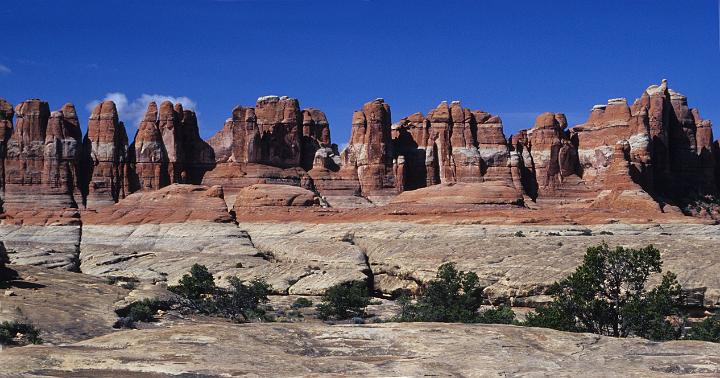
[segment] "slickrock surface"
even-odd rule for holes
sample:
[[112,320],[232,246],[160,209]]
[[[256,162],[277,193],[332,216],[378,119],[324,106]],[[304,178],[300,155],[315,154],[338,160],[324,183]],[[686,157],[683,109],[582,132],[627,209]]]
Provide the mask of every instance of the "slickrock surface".
[[[115,331],[112,327],[117,319],[114,309],[117,303],[129,295],[129,290],[107,284],[105,279],[77,273],[66,272],[56,269],[45,269],[27,266],[11,265],[10,267],[18,273],[19,278],[11,282],[7,290],[12,291],[13,295],[9,296],[0,295],[0,321],[9,321],[30,322],[41,330],[41,338],[47,343],[70,343],[106,334]],[[6,371],[1,371],[0,375],[9,373]]]
[[247,279],[262,278],[272,285],[274,292],[319,295],[327,288],[338,283],[365,278],[367,266],[360,250],[341,242],[328,242],[311,253],[305,252],[311,247],[286,244],[283,253],[267,252],[269,246],[255,244],[248,233],[234,223],[227,210],[221,188],[175,184],[157,191],[139,192],[129,196],[115,205],[85,214],[80,247],[80,268],[83,273],[101,276],[114,276],[174,284],[196,263],[203,264],[222,281],[234,275]]
[[232,268],[241,261],[252,264],[245,260],[264,262],[261,258],[253,257],[257,252],[253,247],[248,235],[237,227],[228,213],[221,188],[176,184],[155,191],[134,193],[113,206],[106,207],[96,213],[87,213],[84,219],[80,258],[82,271],[89,274],[128,277],[156,281],[169,280],[174,283],[196,262],[206,265],[214,272]]
[[304,259],[311,257],[328,265],[349,264],[352,256],[342,252],[342,246],[365,256],[376,290],[389,295],[398,288],[413,288],[418,283],[433,278],[438,266],[447,261],[457,262],[459,268],[476,272],[487,287],[484,292],[495,302],[526,306],[546,299],[540,297],[548,286],[572,272],[581,263],[586,247],[604,242],[610,245],[641,246],[652,244],[661,250],[664,263],[663,269],[675,272],[684,289],[700,292],[705,307],[713,308],[720,305],[720,267],[717,263],[715,250],[720,240],[720,226],[698,225],[627,225],[621,224],[589,226],[507,226],[460,224],[455,225],[382,222],[354,222],[354,223],[308,224],[300,223],[278,224],[241,223],[239,227],[247,231],[256,246],[272,254],[278,262],[305,263]]
[[254,324],[242,325],[215,322],[203,324],[190,323],[169,328],[124,331],[65,346],[34,346],[4,351],[0,356],[0,363],[7,374],[43,376],[116,376],[153,377],[173,375],[228,376],[244,375],[257,376],[421,376],[425,375],[490,376],[672,376],[681,375],[712,376],[720,373],[720,354],[716,344],[697,342],[680,342],[654,343],[638,339],[615,339],[588,334],[574,334],[545,329],[495,325],[470,325],[417,323],[352,326],[333,326],[301,324]]
[[41,266],[47,268],[59,268],[65,270],[77,271],[79,266],[79,259],[81,231],[81,226],[48,226],[26,225],[0,225],[0,254],[7,254],[12,264]]

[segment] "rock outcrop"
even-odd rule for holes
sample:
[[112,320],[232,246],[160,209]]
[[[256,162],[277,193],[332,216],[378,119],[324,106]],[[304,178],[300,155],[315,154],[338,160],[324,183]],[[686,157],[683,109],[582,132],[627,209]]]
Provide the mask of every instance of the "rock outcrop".
[[237,195],[234,204],[235,211],[241,211],[240,209],[244,207],[283,206],[311,206],[316,203],[315,199],[316,195],[311,191],[300,187],[287,185],[275,184],[256,184],[241,189]]
[[[158,125],[158,109],[155,102],[150,102],[144,117],[139,126],[133,143],[130,148],[133,153],[133,168],[134,178],[131,182],[132,190],[157,190],[169,184],[168,163],[168,154],[164,141],[163,135]],[[174,145],[174,137],[168,137],[169,141]],[[172,108],[170,108],[171,115],[165,114],[165,117],[172,116]]]
[[95,106],[88,122],[88,129],[84,141],[85,165],[84,172],[87,176],[86,206],[91,209],[113,204],[130,193],[129,182],[129,173],[128,138],[124,124],[119,120],[116,105],[111,101],[105,101]]
[[312,189],[312,182],[307,173],[315,161],[315,155],[318,150],[332,149],[327,119],[321,111],[310,108],[301,111],[297,100],[289,97],[265,96],[258,99],[255,107],[236,106],[233,110],[231,118],[227,119],[222,129],[207,142],[214,152],[215,164],[213,169],[204,174],[202,181],[203,185],[223,185],[231,207],[234,202],[234,197],[242,188],[257,184],[276,184],[297,186],[307,189]]
[[[28,100],[18,105],[15,110],[17,121],[7,142],[4,161],[5,187],[3,206],[5,212],[21,222],[23,218],[32,218],[54,222],[61,222],[60,218],[76,218],[71,209],[76,209],[81,198],[78,188],[78,176],[81,153],[81,133],[76,113],[72,104],[66,104],[61,110],[50,113],[48,104],[39,100]],[[9,118],[6,111],[5,118]]]
[[717,345],[709,342],[676,341],[656,343],[636,338],[620,339],[589,334],[569,333],[550,329],[504,325],[428,323],[390,323],[355,326],[345,325],[330,326],[316,323],[251,323],[240,326],[227,322],[202,320],[136,330],[125,330],[73,344],[10,349],[0,354],[0,363],[9,376],[49,375],[54,376],[84,375],[89,376],[229,376],[239,374],[258,376],[270,375],[301,377],[328,376],[347,376],[354,377],[445,375],[478,377],[497,376],[697,376],[712,376],[720,373],[716,362],[720,357]]
[[[0,200],[4,200],[5,180],[5,161],[7,150],[7,144],[13,131],[13,124],[14,110],[12,104],[0,98]],[[2,207],[0,205],[0,211],[2,211]]]
[[507,186],[513,186],[510,162],[509,148],[503,132],[501,118],[482,111],[463,108],[457,100],[448,105],[445,101],[425,117],[420,112],[402,119],[393,126],[393,139],[398,162],[404,161],[402,183],[405,190],[428,186],[458,182],[477,183],[488,181],[495,181]]
[[353,112],[352,127],[350,141],[347,147],[341,152],[341,160],[343,165],[342,176],[351,179],[357,177],[362,194],[378,201],[387,201],[382,197],[389,197],[401,191],[400,183],[396,181],[394,165],[399,163],[393,160],[393,155],[391,133],[391,121],[390,106],[380,98],[365,104],[361,110]]

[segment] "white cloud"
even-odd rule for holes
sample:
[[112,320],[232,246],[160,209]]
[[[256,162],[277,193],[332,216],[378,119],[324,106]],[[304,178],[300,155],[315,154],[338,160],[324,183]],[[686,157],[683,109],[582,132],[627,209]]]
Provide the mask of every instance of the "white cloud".
[[106,94],[105,98],[87,103],[86,107],[90,112],[100,102],[109,100],[114,102],[117,108],[120,120],[124,122],[126,127],[137,127],[142,119],[147,109],[148,103],[155,101],[158,105],[164,101],[169,101],[174,104],[181,103],[184,109],[191,109],[197,111],[197,103],[193,100],[184,96],[177,97],[157,94],[143,94],[139,97],[129,101],[126,95],[120,92],[112,92]]
[[0,64],[0,75],[7,75],[11,73],[12,71],[10,68],[4,65]]

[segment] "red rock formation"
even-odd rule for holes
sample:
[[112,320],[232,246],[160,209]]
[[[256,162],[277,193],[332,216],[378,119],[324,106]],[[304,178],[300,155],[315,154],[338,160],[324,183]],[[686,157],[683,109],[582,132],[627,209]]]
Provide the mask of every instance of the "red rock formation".
[[47,103],[33,99],[17,106],[17,126],[12,128],[13,109],[6,101],[0,101],[0,187],[10,219],[20,219],[19,213],[32,208],[62,213],[85,202],[90,209],[113,203],[137,190],[154,191],[173,183],[223,185],[230,205],[243,188],[259,184],[291,185],[319,193],[321,203],[336,206],[361,206],[371,203],[357,196],[364,196],[376,204],[386,203],[400,192],[447,184],[403,196],[402,204],[450,201],[463,186],[451,187],[454,183],[479,184],[466,188],[474,197],[459,205],[490,204],[492,195],[503,203],[513,202],[521,194],[544,202],[534,206],[630,206],[631,202],[686,205],[706,195],[717,195],[720,170],[720,144],[714,142],[710,121],[702,120],[697,110],[689,108],[686,98],[663,84],[649,87],[630,108],[625,99],[609,99],[608,104],[595,106],[586,122],[568,130],[565,116],[559,113],[542,113],[533,127],[506,139],[500,118],[482,111],[463,108],[459,102],[442,103],[425,116],[418,112],[391,126],[390,107],[381,98],[367,103],[353,115],[350,144],[341,154],[331,142],[326,115],[315,108],[301,110],[296,99],[272,96],[259,98],[255,108],[236,107],[221,131],[206,143],[201,139],[195,113],[166,101],[158,107],[151,102],[131,147],[112,101],[100,104],[93,110],[83,146],[79,145],[80,129],[75,110],[70,104],[51,114]]
[[187,175],[183,165],[184,161],[184,153],[182,139],[182,114],[183,110],[181,104],[177,104],[177,108],[169,101],[164,101],[160,104],[157,127],[162,137],[162,141],[167,159],[167,178],[169,184],[176,183],[184,183],[182,177]]
[[302,116],[297,99],[273,96],[265,96],[258,99],[255,110],[258,128],[261,134],[261,163],[285,168],[300,166],[301,158]]
[[[12,105],[4,99],[0,99],[0,200],[4,199],[5,179],[5,160],[7,148],[7,143],[9,140],[12,133],[14,112]],[[2,208],[0,204],[0,212]]]
[[102,206],[112,204],[129,194],[128,179],[128,137],[123,123],[119,121],[116,106],[112,101],[106,101],[95,106],[88,122],[88,129],[83,145],[87,167],[84,170],[87,177],[84,185],[87,185],[86,206],[93,209]]
[[477,127],[475,139],[477,140],[477,147],[481,161],[481,173],[483,176],[483,181],[496,181],[511,186],[521,187],[520,181],[516,183],[511,172],[512,165],[509,150],[508,142],[504,134],[502,121],[499,116],[493,116],[488,113],[480,111],[473,111],[473,113]]
[[566,132],[567,122],[563,113],[544,113],[537,117],[535,124],[527,133],[527,147],[532,156],[533,166],[539,195],[554,193],[562,184],[565,178],[577,173],[577,158],[575,149],[571,144]]
[[513,186],[509,155],[509,148],[503,132],[500,118],[478,110],[474,111],[461,107],[460,102],[454,102],[449,106],[444,102],[429,113],[427,119],[419,112],[399,121],[393,128],[393,138],[395,153],[399,161],[404,160],[403,189],[409,190],[441,183],[498,181],[508,186]]
[[5,209],[9,211],[20,211],[39,208],[46,209],[54,209],[77,208],[77,203],[74,196],[77,183],[77,176],[79,157],[80,132],[74,108],[70,103],[61,110],[50,114],[48,103],[38,100],[28,100],[16,106],[17,123],[7,143],[7,152],[5,162]]
[[111,224],[115,225],[142,224],[180,223],[190,221],[227,222],[231,222],[232,218],[228,212],[224,199],[222,188],[217,186],[210,187],[181,184],[173,184],[155,191],[141,191],[130,195],[113,205],[104,207],[95,212],[83,213],[83,222],[87,224]]
[[621,212],[634,211],[642,211],[646,213],[662,213],[660,205],[631,178],[631,164],[629,160],[631,146],[629,142],[625,140],[620,140],[614,146],[613,152],[610,157],[608,167],[603,176],[603,190],[599,191],[597,198],[593,203],[592,207],[604,209],[613,209]]
[[81,184],[79,176],[80,166],[80,160],[82,156],[82,134],[74,104],[67,103],[60,111],[52,112],[46,132],[44,157],[43,176],[45,183],[53,193],[57,191],[60,195],[70,193],[72,197],[70,207],[77,207],[82,201]]
[[175,112],[181,117],[181,128],[178,134],[182,144],[183,158],[182,167],[180,175],[181,182],[195,184],[200,184],[205,173],[215,167],[215,154],[211,146],[200,137],[199,128],[195,112],[191,110],[183,110],[181,104],[175,104]]
[[211,170],[203,174],[202,183],[206,185],[223,185],[230,204],[241,188],[255,184],[273,183],[300,186],[308,189],[312,188],[312,182],[306,171],[301,165],[310,170],[314,159],[314,153],[321,148],[329,148],[330,144],[329,128],[324,113],[314,109],[307,109],[301,113],[297,100],[286,97],[266,96],[258,99],[256,108],[236,107],[222,129],[208,141],[216,162]]
[[447,183],[401,193],[390,201],[391,204],[396,204],[430,206],[434,207],[438,209],[456,207],[464,207],[478,205],[523,205],[523,198],[520,192],[511,187],[507,186],[502,183],[489,181],[480,183]]
[[[158,110],[155,102],[150,102],[144,117],[139,126],[133,144],[131,148],[134,153],[134,158],[133,165],[135,178],[131,184],[132,191],[143,190],[157,190],[169,184],[168,163],[168,155],[165,148],[162,133],[158,126]],[[172,112],[172,105],[168,109]],[[168,112],[167,105],[165,111]],[[168,117],[167,112],[164,116]]]
[[313,108],[303,109],[302,116],[303,121],[302,138],[303,142],[302,147],[302,162],[301,166],[308,171],[312,169],[314,164],[316,151],[322,148],[332,148],[330,134],[329,124],[325,115],[322,111]]
[[383,197],[387,197],[397,193],[393,171],[393,161],[391,131],[391,118],[389,105],[385,103],[383,99],[377,99],[365,104],[362,110],[354,112],[350,142],[340,156],[344,166],[343,177],[353,177],[356,172],[363,195],[374,198],[379,201],[384,201]]
[[296,186],[276,184],[256,184],[241,189],[238,193],[234,204],[234,208],[236,212],[245,207],[284,206],[311,206],[315,204],[315,194],[311,191]]

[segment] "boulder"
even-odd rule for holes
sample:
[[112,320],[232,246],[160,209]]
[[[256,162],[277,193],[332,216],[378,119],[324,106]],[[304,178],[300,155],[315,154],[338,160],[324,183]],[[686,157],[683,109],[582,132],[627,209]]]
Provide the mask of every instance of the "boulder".
[[234,205],[235,212],[241,208],[246,207],[280,206],[312,206],[316,203],[315,194],[311,191],[296,186],[284,185],[255,184],[241,189],[238,193]]

